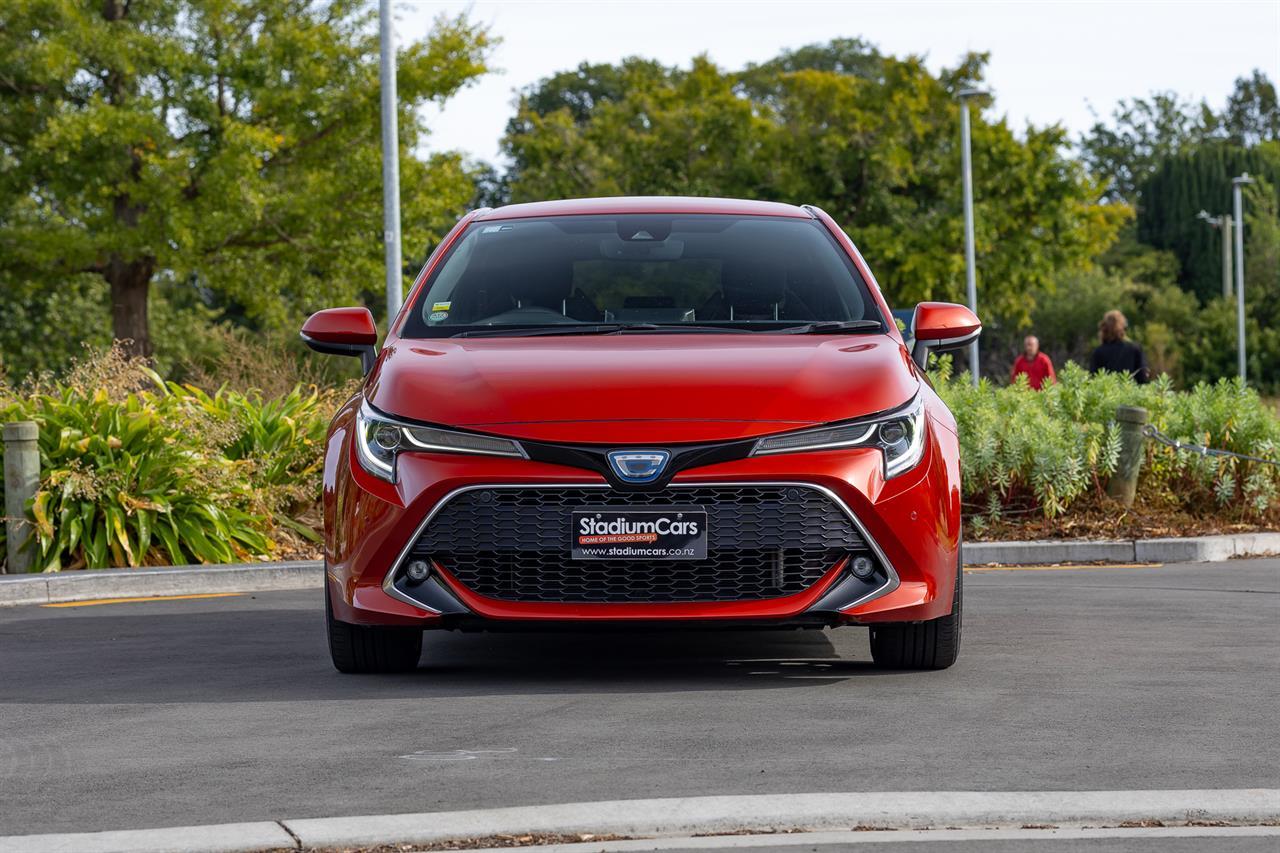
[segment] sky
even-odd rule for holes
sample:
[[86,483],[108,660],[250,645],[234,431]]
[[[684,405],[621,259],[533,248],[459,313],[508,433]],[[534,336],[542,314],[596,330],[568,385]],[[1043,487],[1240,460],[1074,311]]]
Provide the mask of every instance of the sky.
[[517,91],[557,71],[575,68],[580,62],[613,63],[633,54],[684,68],[701,52],[727,70],[766,60],[786,49],[840,37],[860,37],[892,55],[921,54],[932,71],[952,65],[969,50],[991,52],[986,83],[995,95],[994,114],[1006,116],[1013,127],[1062,123],[1074,138],[1111,112],[1118,100],[1168,90],[1221,107],[1237,78],[1259,67],[1275,82],[1280,82],[1280,0],[1175,2],[1024,0],[1020,2],[898,2],[751,0],[620,0],[492,2],[436,2],[393,0],[399,43],[425,38],[436,16],[464,13],[502,39],[491,58],[492,72],[438,108],[429,106],[423,115],[431,133],[426,150],[459,150],[477,159],[500,163],[499,142]]

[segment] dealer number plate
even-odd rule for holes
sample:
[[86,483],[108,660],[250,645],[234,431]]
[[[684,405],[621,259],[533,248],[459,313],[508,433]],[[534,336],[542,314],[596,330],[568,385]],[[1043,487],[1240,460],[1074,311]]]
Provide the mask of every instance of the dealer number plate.
[[706,558],[708,526],[706,510],[698,507],[647,507],[642,510],[612,507],[585,507],[572,512],[571,558],[588,560],[697,560]]

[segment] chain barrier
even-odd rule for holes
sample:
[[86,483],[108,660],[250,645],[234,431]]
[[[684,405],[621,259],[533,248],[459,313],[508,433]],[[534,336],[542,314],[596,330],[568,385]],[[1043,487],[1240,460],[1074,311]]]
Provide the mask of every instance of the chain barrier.
[[1143,435],[1176,450],[1193,452],[1203,456],[1230,457],[1266,464],[1280,466],[1280,461],[1208,447],[1171,438],[1152,425],[1148,424],[1143,429]]

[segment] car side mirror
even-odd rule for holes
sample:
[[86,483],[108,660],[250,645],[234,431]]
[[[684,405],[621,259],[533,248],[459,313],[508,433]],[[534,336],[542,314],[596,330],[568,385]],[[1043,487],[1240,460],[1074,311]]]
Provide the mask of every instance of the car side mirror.
[[322,310],[310,316],[301,328],[301,337],[311,349],[321,353],[360,357],[364,373],[369,373],[375,363],[377,336],[376,326],[369,309],[361,307],[345,307]]
[[981,334],[982,323],[970,309],[959,304],[936,302],[923,302],[916,306],[912,326],[915,340],[912,350],[912,359],[921,370],[925,369],[929,353],[952,351],[966,347]]

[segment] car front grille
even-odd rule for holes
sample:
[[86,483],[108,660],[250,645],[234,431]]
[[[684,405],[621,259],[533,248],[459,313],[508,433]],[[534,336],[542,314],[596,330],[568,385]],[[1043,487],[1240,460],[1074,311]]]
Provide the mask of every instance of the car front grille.
[[[470,591],[495,599],[519,602],[600,603],[757,601],[794,594],[810,588],[850,552],[869,554],[866,543],[840,507],[822,491],[804,486],[743,484],[668,488],[645,492],[621,492],[608,488],[570,487],[480,488],[459,493],[437,512],[405,557],[434,559]],[[707,558],[695,560],[572,560],[569,556],[572,511],[599,506],[623,508],[672,507],[706,510],[708,517]]]

